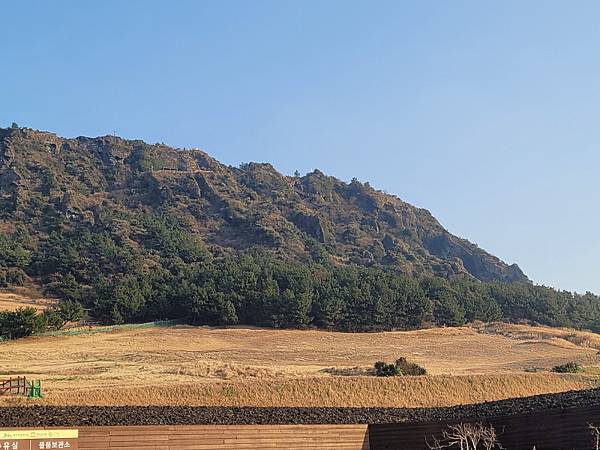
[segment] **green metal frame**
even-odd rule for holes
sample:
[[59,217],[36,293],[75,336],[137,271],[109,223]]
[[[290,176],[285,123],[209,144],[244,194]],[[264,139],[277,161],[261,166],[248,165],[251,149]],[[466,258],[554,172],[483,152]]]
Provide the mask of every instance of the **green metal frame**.
[[41,380],[34,380],[30,382],[27,382],[27,397],[30,398],[43,398],[42,387]]

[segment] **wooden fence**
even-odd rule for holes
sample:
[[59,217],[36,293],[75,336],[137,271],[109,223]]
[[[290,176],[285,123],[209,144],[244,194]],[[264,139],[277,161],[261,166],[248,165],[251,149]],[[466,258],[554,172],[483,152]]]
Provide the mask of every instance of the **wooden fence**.
[[18,377],[14,378],[10,378],[6,380],[0,380],[0,395],[16,394],[19,395],[27,395],[27,385],[25,377]]

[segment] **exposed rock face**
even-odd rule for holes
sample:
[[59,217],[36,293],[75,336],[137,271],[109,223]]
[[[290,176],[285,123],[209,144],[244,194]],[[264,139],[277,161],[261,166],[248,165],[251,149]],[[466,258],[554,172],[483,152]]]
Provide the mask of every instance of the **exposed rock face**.
[[300,212],[294,215],[292,221],[298,228],[317,240],[318,242],[322,243],[326,243],[326,232],[322,225],[321,220],[318,216],[308,215]]
[[179,150],[163,145],[121,139],[113,136],[90,138],[63,139],[53,134],[27,129],[0,129],[0,224],[23,223],[40,239],[46,233],[44,215],[50,211],[78,225],[102,226],[104,217],[119,217],[120,226],[127,227],[127,216],[155,210],[168,210],[183,218],[216,254],[230,253],[256,246],[272,251],[285,258],[308,260],[313,257],[315,244],[337,264],[382,265],[412,275],[472,276],[481,280],[513,282],[529,280],[517,266],[507,264],[473,244],[447,232],[428,211],[414,207],[394,196],[385,194],[355,180],[348,184],[316,170],[302,177],[285,177],[268,164],[250,163],[236,168],[223,165],[200,150]]
[[4,191],[11,191],[15,190],[18,185],[21,178],[17,172],[12,168],[9,167],[4,169],[0,173],[0,188]]
[[508,266],[499,259],[487,253],[468,241],[457,237],[446,232],[424,241],[425,246],[431,254],[444,259],[455,258],[459,258],[469,273],[475,277],[483,281],[491,281],[520,282],[527,281],[527,278],[516,264]]

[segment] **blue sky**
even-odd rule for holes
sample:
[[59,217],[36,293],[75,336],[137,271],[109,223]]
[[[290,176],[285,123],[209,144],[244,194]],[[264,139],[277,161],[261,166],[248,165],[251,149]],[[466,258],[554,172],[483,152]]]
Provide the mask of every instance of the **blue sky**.
[[600,292],[599,182],[600,148],[600,3],[591,1],[319,1],[98,1],[15,1],[2,4],[0,127],[13,122],[67,136],[111,134],[186,147],[200,147],[232,166],[250,160],[271,162],[284,173],[306,172],[316,168],[349,181],[353,176],[432,212],[451,232],[469,239],[510,263],[517,262],[534,281],[564,289]]

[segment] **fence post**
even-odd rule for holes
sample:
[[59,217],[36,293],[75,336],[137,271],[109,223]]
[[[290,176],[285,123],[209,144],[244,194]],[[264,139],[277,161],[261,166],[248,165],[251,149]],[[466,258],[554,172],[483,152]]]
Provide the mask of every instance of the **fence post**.
[[[27,381],[25,376],[17,376],[16,378],[10,377],[8,379],[0,380],[0,395],[7,394],[28,395],[29,390]],[[41,394],[41,382],[38,382],[36,386],[36,391]]]

